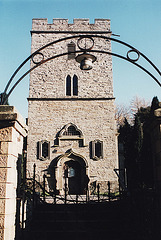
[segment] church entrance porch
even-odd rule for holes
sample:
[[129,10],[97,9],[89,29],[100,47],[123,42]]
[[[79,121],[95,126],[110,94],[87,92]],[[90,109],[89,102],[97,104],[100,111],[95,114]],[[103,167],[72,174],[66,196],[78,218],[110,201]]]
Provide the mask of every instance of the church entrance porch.
[[82,156],[78,154],[74,153],[71,149],[64,154],[59,156],[51,162],[49,167],[48,168],[48,182],[50,190],[60,194],[64,196],[65,190],[68,195],[79,195],[86,194],[88,187],[89,178],[88,177],[88,167],[86,159]]

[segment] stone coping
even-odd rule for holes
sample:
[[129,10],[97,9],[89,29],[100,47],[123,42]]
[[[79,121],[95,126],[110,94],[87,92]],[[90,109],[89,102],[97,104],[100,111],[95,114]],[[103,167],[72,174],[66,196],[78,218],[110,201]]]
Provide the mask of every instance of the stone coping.
[[27,134],[27,124],[26,126],[25,121],[24,119],[14,106],[2,105],[0,105],[0,127],[2,122],[7,124],[7,122],[14,122],[14,121],[18,123],[19,123],[19,124],[25,131]]

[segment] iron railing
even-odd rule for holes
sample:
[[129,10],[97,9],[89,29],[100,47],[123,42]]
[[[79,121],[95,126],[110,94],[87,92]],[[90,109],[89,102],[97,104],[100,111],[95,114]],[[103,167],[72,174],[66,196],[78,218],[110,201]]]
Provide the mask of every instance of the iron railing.
[[[59,195],[55,192],[51,192],[48,188],[47,177],[44,173],[43,177],[43,181],[40,183],[39,177],[36,173],[36,165],[34,165],[32,177],[30,176],[24,181],[22,193],[23,199],[22,197],[23,204],[26,200],[31,209],[31,213],[33,213],[33,210],[37,205],[42,204],[90,204],[94,203],[95,204],[109,202],[115,200],[120,200],[121,194],[118,196],[114,196],[111,191],[111,185],[108,181],[108,192],[104,194],[101,194],[100,189],[100,184],[97,184],[96,187],[95,192],[91,194],[88,189],[85,195],[72,195],[68,194],[67,186],[64,186],[64,195]],[[137,223],[139,227],[140,231],[144,233],[144,235],[153,236],[153,233],[158,231],[156,225],[157,221],[155,218],[156,214],[156,210],[157,210],[155,206],[156,200],[154,199],[155,195],[153,191],[141,191],[140,193],[138,192],[133,195],[124,198],[127,207],[129,206],[131,210],[131,214],[133,214],[133,217]],[[26,229],[27,223],[31,220],[22,216],[22,230]],[[32,220],[32,215],[31,218]]]
[[64,204],[74,204],[91,203],[98,202],[96,203],[111,201],[119,198],[119,195],[115,196],[111,191],[111,185],[109,180],[108,183],[108,192],[103,194],[100,191],[100,184],[98,183],[95,190],[93,193],[89,193],[89,189],[86,190],[85,194],[68,194],[68,189],[67,184],[65,181],[64,188],[64,194],[61,195],[56,192],[52,191],[49,190],[47,181],[48,177],[45,173],[43,176],[43,181],[40,183],[41,182],[35,179],[39,177],[36,173],[36,166],[34,163],[33,172],[33,177],[26,178],[25,191],[26,196],[29,197],[30,195],[30,199],[32,202],[34,208],[38,203],[43,203]]

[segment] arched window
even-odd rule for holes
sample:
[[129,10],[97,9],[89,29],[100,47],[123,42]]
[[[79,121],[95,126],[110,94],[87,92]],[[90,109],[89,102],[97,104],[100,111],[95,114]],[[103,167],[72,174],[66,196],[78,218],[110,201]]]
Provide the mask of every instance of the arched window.
[[74,96],[78,96],[78,78],[75,74],[73,77],[73,94]]
[[71,78],[69,74],[66,79],[66,94],[67,96],[71,96]]
[[75,75],[74,75],[72,80],[71,81],[71,77],[69,74],[66,78],[66,96],[78,96],[78,77]]
[[81,134],[79,130],[77,130],[75,125],[71,125],[64,131],[63,135],[70,136],[80,136]]
[[76,141],[76,139],[79,145],[79,147],[83,147],[85,146],[83,133],[82,132],[76,125],[72,123],[69,123],[63,127],[59,132],[57,135],[57,144],[54,146],[59,146],[61,140],[62,141],[67,140]]

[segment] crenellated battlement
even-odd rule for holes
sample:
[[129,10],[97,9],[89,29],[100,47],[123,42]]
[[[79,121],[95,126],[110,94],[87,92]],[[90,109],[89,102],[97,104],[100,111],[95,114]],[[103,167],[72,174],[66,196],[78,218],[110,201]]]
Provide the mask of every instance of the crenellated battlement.
[[90,24],[90,23],[89,19],[74,19],[72,24],[68,23],[68,19],[53,19],[53,23],[51,24],[48,23],[48,19],[46,18],[42,18],[40,19],[33,19],[32,26],[32,31],[73,31],[102,31],[110,31],[110,20],[108,19],[95,19],[95,20],[94,24]]

